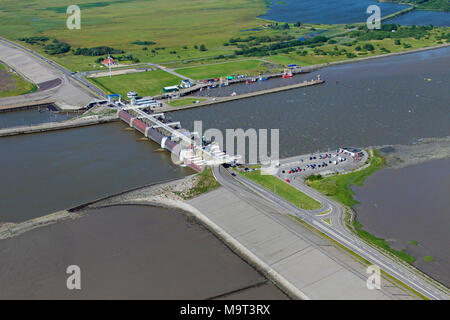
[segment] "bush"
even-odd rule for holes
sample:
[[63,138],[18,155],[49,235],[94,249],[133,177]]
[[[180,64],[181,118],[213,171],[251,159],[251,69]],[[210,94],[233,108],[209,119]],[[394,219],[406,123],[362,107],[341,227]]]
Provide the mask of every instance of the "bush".
[[35,36],[37,37],[20,38],[19,37],[19,41],[23,41],[29,44],[35,44],[41,42],[45,42],[49,40],[49,38],[47,37],[39,36]]
[[319,174],[317,175],[312,175],[307,178],[308,181],[313,181],[322,180],[323,178],[323,176]]
[[157,43],[153,41],[138,41],[140,40],[132,42],[132,44],[139,45],[146,45],[146,46],[150,45],[154,45]]
[[69,44],[62,42],[59,41],[55,39],[56,40],[53,40],[51,44],[46,45],[44,48],[46,53],[52,55],[54,55],[69,52],[71,48]]
[[85,48],[77,48],[74,52],[75,55],[92,56],[100,56],[108,54],[121,54],[125,52],[122,50],[116,49],[109,47],[103,46],[99,46],[101,47]]
[[369,51],[374,51],[375,48],[374,47],[372,44],[366,43],[368,44],[364,44],[363,49]]

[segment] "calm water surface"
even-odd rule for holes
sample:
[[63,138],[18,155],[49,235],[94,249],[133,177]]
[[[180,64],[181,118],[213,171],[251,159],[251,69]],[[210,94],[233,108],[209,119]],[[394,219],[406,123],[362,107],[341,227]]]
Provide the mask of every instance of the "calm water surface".
[[34,125],[43,123],[52,122],[62,121],[73,118],[76,115],[68,113],[53,113],[46,109],[39,109],[35,109],[23,110],[19,111],[0,113],[0,128],[6,128],[20,126]]
[[[247,299],[288,299],[284,294],[229,249],[211,233],[179,211],[152,207],[130,206],[121,206],[87,211],[87,216],[74,220],[68,220],[23,234],[17,237],[0,241],[0,299],[207,299],[217,297]],[[69,291],[66,287],[66,267],[75,264],[80,267],[82,290]]]
[[[378,237],[386,239],[393,247],[399,250],[405,250],[417,258],[416,264],[419,268],[450,287],[450,250],[449,246],[450,222],[450,158],[432,161],[399,169],[385,169],[378,172],[369,177],[362,187],[353,187],[356,193],[355,197],[360,203],[356,208],[359,220],[366,230]],[[424,262],[424,256],[431,256],[435,257],[435,262]],[[417,241],[419,246],[409,245],[410,241]]]
[[[183,127],[193,129],[193,121],[203,120],[203,132],[210,128],[218,128],[225,133],[225,129],[248,128],[263,129],[280,129],[280,154],[284,157],[343,146],[355,146],[362,147],[389,144],[410,144],[421,138],[434,137],[445,137],[450,135],[450,48],[447,48],[330,67],[305,75],[299,75],[297,81],[314,78],[319,74],[326,82],[326,84],[303,88],[200,108],[174,112],[171,117],[181,121]],[[233,91],[240,93],[246,92],[255,86],[270,86],[271,80],[263,83],[233,86],[211,90],[209,94],[229,95]]]
[[286,0],[284,1],[273,1],[267,13],[261,16],[261,18],[271,20],[282,22],[289,22],[291,23],[299,21],[303,23],[343,24],[348,23],[362,22],[366,21],[369,16],[366,12],[369,5],[378,5],[381,9],[381,15],[385,16],[401,10],[409,6],[389,3],[378,2],[374,0],[309,0]]
[[19,222],[71,207],[132,188],[144,185],[182,177],[195,172],[172,164],[169,154],[165,152],[156,152],[158,145],[148,141],[139,141],[143,136],[133,131],[127,131],[125,125],[120,122],[103,125],[39,134],[0,138],[0,174],[2,178],[0,186],[0,222]]
[[433,11],[417,10],[413,11],[405,14],[386,21],[386,23],[392,23],[409,26],[410,25],[428,25],[432,24],[434,26],[450,26],[450,12]]

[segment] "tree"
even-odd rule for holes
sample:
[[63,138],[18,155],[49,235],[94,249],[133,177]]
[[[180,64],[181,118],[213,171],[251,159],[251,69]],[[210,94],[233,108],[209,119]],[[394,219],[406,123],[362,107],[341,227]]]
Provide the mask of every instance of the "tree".
[[369,51],[374,51],[374,49],[375,49],[373,45],[369,43],[365,44],[364,43],[363,49]]
[[301,26],[301,22],[299,21],[295,23],[295,27],[300,27]]
[[207,51],[206,47],[203,43],[200,47],[200,51]]

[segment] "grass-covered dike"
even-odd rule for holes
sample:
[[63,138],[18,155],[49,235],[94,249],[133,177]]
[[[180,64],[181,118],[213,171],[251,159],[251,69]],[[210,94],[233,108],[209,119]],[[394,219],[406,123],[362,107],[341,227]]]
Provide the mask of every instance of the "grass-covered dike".
[[[354,192],[350,187],[351,185],[362,186],[366,178],[375,172],[381,169],[385,166],[385,160],[380,154],[378,150],[374,150],[369,161],[369,166],[364,169],[350,173],[331,176],[326,178],[320,177],[312,177],[307,180],[307,184],[325,195],[349,208],[353,209],[358,202],[354,199]],[[416,258],[403,251],[392,249],[385,239],[379,238],[364,230],[364,226],[357,221],[357,217],[355,216],[351,225],[358,236],[364,240],[373,244],[383,249],[397,257],[411,264],[415,262]]]
[[255,171],[247,172],[240,172],[243,176],[257,183],[278,195],[284,199],[292,203],[296,206],[302,209],[307,210],[316,210],[320,208],[321,204],[295,188],[273,176],[269,175],[261,175],[260,170]]
[[220,185],[215,179],[212,173],[212,169],[209,168],[198,174],[198,178],[194,186],[187,191],[180,193],[175,193],[181,197],[185,200],[191,199],[197,196],[214,190],[220,186]]

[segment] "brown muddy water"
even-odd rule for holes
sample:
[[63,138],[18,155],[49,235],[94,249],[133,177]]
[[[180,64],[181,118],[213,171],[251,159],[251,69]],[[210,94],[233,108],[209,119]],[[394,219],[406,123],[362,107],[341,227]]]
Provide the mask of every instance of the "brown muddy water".
[[170,156],[167,152],[157,152],[159,146],[152,142],[139,140],[143,137],[134,130],[128,130],[125,124],[117,123],[39,134],[0,138],[0,174],[1,178],[0,189],[0,222],[20,222],[86,203],[113,194],[145,185],[183,177],[195,173],[193,170],[180,167],[172,163]]
[[[449,245],[450,223],[450,158],[446,158],[408,166],[397,169],[384,169],[375,173],[367,179],[362,187],[354,187],[355,199],[361,203],[355,207],[359,222],[363,225],[365,230],[380,238],[387,240],[394,249],[403,250],[417,258],[415,265],[421,270],[447,286],[450,286],[450,250]],[[435,260],[431,262],[424,262],[424,256],[432,256]]]
[[[289,299],[286,295],[230,250],[210,232],[181,211],[154,207],[136,206],[119,206],[86,211],[82,217],[74,220],[67,220],[22,234],[16,237],[0,241],[0,299],[184,299]],[[67,290],[66,281],[69,276],[66,272],[68,265],[78,265],[81,270],[81,290]]]
[[[133,210],[104,210],[73,221],[69,220],[28,232],[18,237],[0,241],[0,297],[49,298],[119,298],[122,291],[127,297],[212,298],[237,290],[235,297],[241,296],[275,298],[281,296],[265,288],[262,277],[223,246],[218,240],[198,226],[193,227],[184,216],[151,209],[144,213]],[[174,113],[171,117],[187,128],[193,127],[193,120],[203,120],[203,129],[280,128],[280,151],[282,157],[349,145],[360,147],[390,144],[410,144],[422,138],[450,136],[449,82],[450,48],[325,68],[303,77],[308,78],[321,74],[327,84]],[[0,222],[19,222],[71,207],[135,187],[186,176],[194,172],[171,164],[169,153],[157,152],[158,146],[150,142],[139,141],[143,137],[120,122],[106,125],[0,139]],[[396,211],[370,211],[359,208],[362,224],[371,232],[392,241],[394,248],[403,249],[408,241],[419,241],[419,246],[406,248],[417,256],[419,267],[444,282],[448,281],[448,254],[449,232],[444,232],[450,221],[441,214],[448,211],[448,206],[440,202],[438,184],[430,182],[426,191],[428,202],[441,205],[427,211],[426,222],[419,213],[408,215],[410,209],[421,204],[423,196],[405,196],[414,187],[402,186],[391,189],[389,196]],[[79,264],[85,277],[82,293],[67,292],[65,270],[69,264]],[[376,192],[364,198],[363,193],[356,194],[364,207],[385,204],[385,199],[376,198]],[[381,179],[376,189],[388,189],[389,181]],[[436,262],[424,264],[423,255],[435,256]],[[369,178],[366,186],[380,174],[396,172],[386,169]],[[403,207],[396,203],[406,199],[410,205]],[[256,286],[248,291],[238,291],[246,286]],[[372,196],[379,201],[370,202]]]

